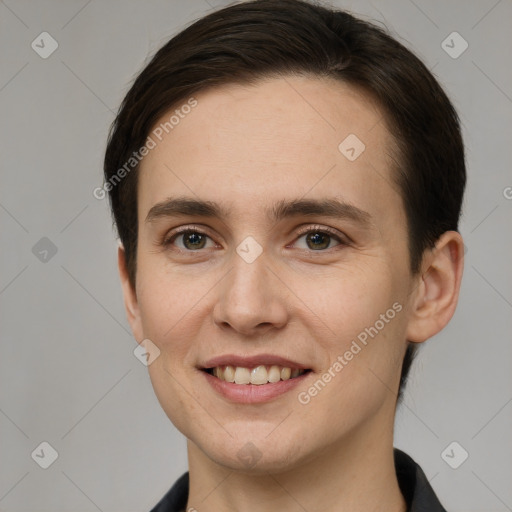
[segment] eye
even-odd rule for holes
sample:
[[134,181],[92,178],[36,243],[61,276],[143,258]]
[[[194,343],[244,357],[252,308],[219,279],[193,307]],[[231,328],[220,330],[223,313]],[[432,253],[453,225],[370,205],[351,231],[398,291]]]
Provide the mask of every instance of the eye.
[[211,239],[208,235],[194,227],[187,227],[174,233],[163,240],[162,245],[166,246],[174,245],[175,240],[182,240],[183,246],[178,245],[178,249],[185,251],[196,251],[205,248],[207,239]]
[[[195,252],[207,248],[207,242],[209,239],[212,243],[211,247],[215,247],[215,244],[209,235],[193,226],[186,226],[165,237],[161,244],[163,247],[174,246],[183,252]],[[335,245],[345,246],[349,244],[340,233],[330,228],[319,226],[310,226],[300,231],[294,245],[301,239],[305,237],[306,247],[298,247],[301,249],[316,251],[323,251],[332,247],[332,240],[339,242]],[[178,240],[182,242],[182,245],[174,243]]]
[[305,249],[309,249],[315,251],[321,251],[332,247],[331,241],[334,239],[339,243],[336,245],[348,245],[337,232],[329,228],[317,226],[309,227],[301,232],[299,237],[297,240],[298,242],[301,238],[305,238],[306,245]]

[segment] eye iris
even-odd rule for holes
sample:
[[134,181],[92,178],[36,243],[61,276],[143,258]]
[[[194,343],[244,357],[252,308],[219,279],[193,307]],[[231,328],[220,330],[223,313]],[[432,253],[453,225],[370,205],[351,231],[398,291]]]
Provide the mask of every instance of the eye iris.
[[[329,244],[329,241],[326,243],[319,245],[318,246],[317,242],[321,242],[321,240],[329,239],[329,235],[323,233],[317,232],[313,232],[315,233],[308,234],[306,238],[308,242],[311,241],[314,243],[313,248],[318,249],[326,248]],[[308,245],[309,247],[309,242]]]
[[[187,248],[194,248],[192,249],[202,248],[204,245],[204,238],[201,234],[194,232],[188,232],[183,235],[184,243]],[[191,247],[188,247],[188,242],[191,241]],[[197,245],[199,243],[200,245],[202,241],[203,242],[201,246]]]

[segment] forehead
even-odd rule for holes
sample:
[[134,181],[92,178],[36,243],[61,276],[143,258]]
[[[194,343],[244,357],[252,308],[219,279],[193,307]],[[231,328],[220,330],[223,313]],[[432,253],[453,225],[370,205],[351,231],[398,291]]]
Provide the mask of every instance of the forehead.
[[221,197],[231,204],[241,206],[260,205],[267,200],[274,202],[286,196],[292,197],[330,195],[377,211],[376,199],[397,194],[391,178],[389,153],[394,147],[394,141],[386,126],[382,113],[370,97],[349,85],[330,79],[290,76],[263,80],[253,85],[232,84],[201,91],[193,96],[197,104],[193,109],[176,107],[159,120],[153,129],[163,126],[177,108],[179,114],[171,128],[169,124],[159,140],[153,136],[156,145],[142,161],[140,169],[139,192],[139,218],[143,218],[151,206],[169,195],[195,195],[203,199],[219,201]]

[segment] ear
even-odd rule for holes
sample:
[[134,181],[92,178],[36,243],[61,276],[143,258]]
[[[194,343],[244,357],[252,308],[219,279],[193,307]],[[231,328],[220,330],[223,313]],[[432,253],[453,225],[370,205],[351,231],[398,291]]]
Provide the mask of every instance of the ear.
[[436,334],[446,326],[454,314],[458,300],[461,281],[463,272],[464,252],[464,244],[461,235],[455,231],[447,231],[441,235],[436,244],[434,249],[425,253],[422,264],[418,285],[412,305],[410,321],[407,330],[407,340],[414,342],[423,342]]
[[120,242],[118,249],[118,266],[124,299],[124,303],[128,321],[135,339],[139,343],[144,339],[140,314],[136,292],[130,281],[127,269],[126,260],[126,256],[124,248]]

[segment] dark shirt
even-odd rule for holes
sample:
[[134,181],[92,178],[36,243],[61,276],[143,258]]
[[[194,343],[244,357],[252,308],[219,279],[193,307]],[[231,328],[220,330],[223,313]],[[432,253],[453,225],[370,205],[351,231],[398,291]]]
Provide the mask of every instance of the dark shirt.
[[[440,503],[421,468],[411,457],[401,450],[394,448],[394,456],[396,472],[399,486],[407,505],[407,512],[446,512],[445,508]],[[150,512],[184,512],[188,500],[189,484],[189,474],[187,471],[178,479],[172,487],[156,506]]]

